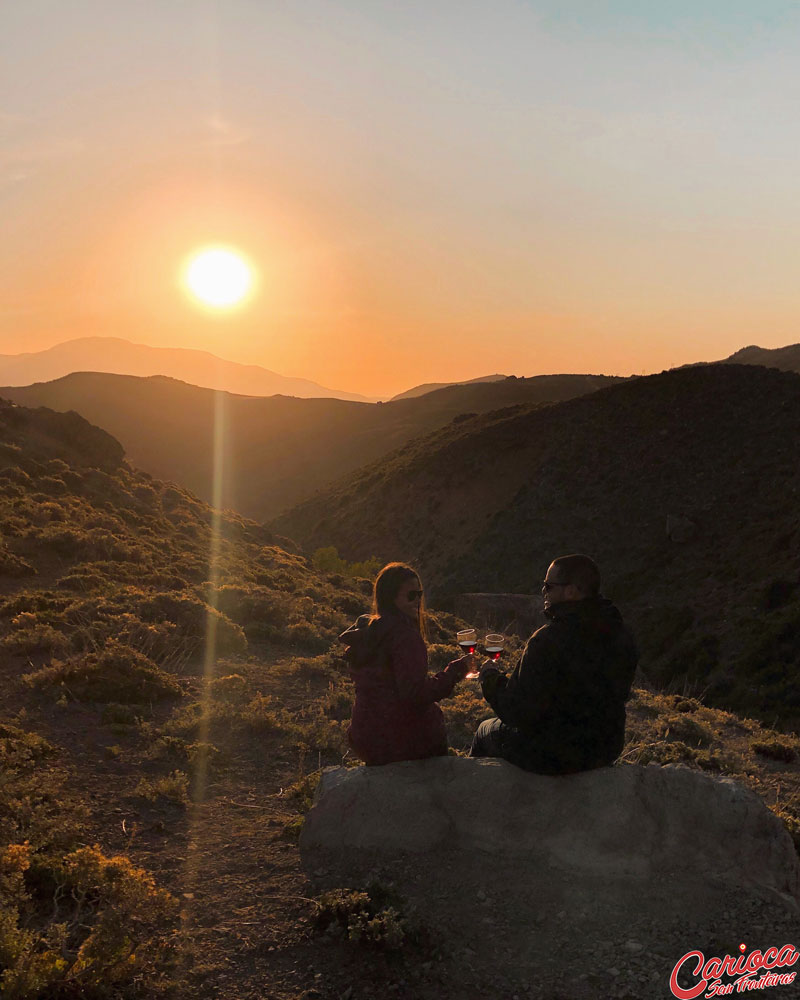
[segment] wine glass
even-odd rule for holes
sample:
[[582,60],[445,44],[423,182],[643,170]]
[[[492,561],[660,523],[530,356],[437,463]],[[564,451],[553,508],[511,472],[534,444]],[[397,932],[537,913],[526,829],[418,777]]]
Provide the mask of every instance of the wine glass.
[[484,643],[484,647],[487,657],[494,661],[499,660],[503,653],[505,644],[505,637],[503,634],[491,633],[485,637]]
[[[477,646],[477,634],[474,628],[468,629],[457,631],[457,642],[464,654],[474,654]],[[477,672],[472,672],[465,675],[466,678],[473,678],[478,676]]]

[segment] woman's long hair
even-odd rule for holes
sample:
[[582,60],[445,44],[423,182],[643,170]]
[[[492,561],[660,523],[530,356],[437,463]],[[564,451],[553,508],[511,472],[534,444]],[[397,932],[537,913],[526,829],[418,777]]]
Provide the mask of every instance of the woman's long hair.
[[[395,602],[402,585],[410,579],[419,580],[419,574],[411,567],[398,561],[385,565],[376,578],[373,593],[373,615],[378,616],[388,613],[397,613]],[[417,623],[421,636],[426,639],[424,594],[420,601]]]

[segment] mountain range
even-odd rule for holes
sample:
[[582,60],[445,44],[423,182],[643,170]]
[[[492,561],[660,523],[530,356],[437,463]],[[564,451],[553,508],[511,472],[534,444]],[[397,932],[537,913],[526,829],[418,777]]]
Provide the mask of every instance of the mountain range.
[[131,463],[157,477],[179,483],[209,502],[215,497],[222,505],[263,521],[311,496],[315,491],[414,438],[443,425],[467,412],[484,412],[514,405],[537,405],[570,398],[615,382],[614,377],[585,375],[544,376],[451,386],[414,398],[382,404],[371,404],[333,399],[302,399],[284,396],[254,397],[218,392],[160,376],[147,378],[87,372],[25,387],[0,389],[0,395],[24,406],[76,412],[120,440]]
[[86,337],[71,340],[42,351],[12,355],[0,355],[0,383],[18,386],[57,379],[74,372],[89,371],[142,376],[162,375],[186,381],[198,386],[242,394],[266,396],[280,394],[308,398],[336,398],[366,402],[375,401],[364,396],[324,387],[306,379],[284,376],[257,365],[246,365],[224,360],[208,352],[190,349],[154,347],[111,337]]
[[310,548],[332,544],[347,559],[400,559],[419,566],[427,592],[440,604],[454,594],[474,591],[538,593],[547,565],[554,556],[584,550],[599,561],[610,597],[618,599],[641,637],[645,666],[655,680],[710,693],[720,704],[741,708],[756,700],[779,717],[800,717],[800,374],[733,364],[696,366],[630,380],[561,403],[467,417],[407,444],[277,519],[273,527]]
[[[532,959],[525,921],[520,953],[530,964],[519,973],[506,952],[499,995],[496,934],[477,933],[464,949],[465,905],[468,923],[483,927],[486,890],[496,898],[497,875],[454,851],[463,907],[433,924],[429,918],[431,892],[441,897],[440,856],[434,856],[415,909],[395,886],[367,880],[363,892],[337,888],[337,875],[302,866],[296,838],[324,767],[342,764],[353,701],[353,683],[341,665],[337,635],[369,606],[369,582],[315,570],[312,561],[279,545],[266,528],[230,512],[217,513],[189,493],[129,467],[119,442],[78,415],[0,402],[0,856],[3,868],[1,971],[6,995],[36,1000],[84,997],[203,1000],[211,996],[306,998],[390,995],[433,998],[530,995],[533,978],[540,997],[575,997],[575,982],[592,984],[599,956],[629,936],[630,916],[611,887],[613,921],[587,920],[575,949],[587,958],[561,979],[541,979],[542,962],[561,947],[564,923],[558,919]],[[556,479],[546,507],[568,524],[578,506],[592,503],[625,464],[650,476],[644,498],[672,506],[682,486],[673,458],[682,449],[693,464],[692,434],[710,444],[701,393],[728,393],[730,406],[710,405],[709,418],[739,416],[736,424],[715,429],[736,438],[743,453],[757,417],[767,417],[791,450],[797,409],[793,382],[774,371],[752,382],[733,367],[721,381],[713,371],[622,383],[565,404],[450,424],[438,436],[468,431],[452,462],[438,468],[438,488],[468,501],[464,481],[491,491],[504,466],[523,456],[512,432],[530,420],[558,475],[558,449],[575,440],[591,456],[583,477],[594,490]],[[761,676],[742,675],[749,698],[741,717],[717,710],[689,697],[635,689],[628,703],[622,767],[679,765],[727,779],[723,787],[754,811],[758,797],[779,816],[800,849],[800,740],[754,721],[781,682],[788,699],[797,693],[797,630],[790,633],[792,600],[773,587],[767,605],[759,588],[766,564],[779,573],[797,549],[797,535],[775,538],[786,512],[763,520],[772,484],[765,482],[751,512],[763,530],[761,552],[739,581],[739,602],[750,602],[751,635],[737,634],[745,649],[784,628],[785,642],[772,648]],[[586,996],[657,996],[666,980],[649,956],[676,956],[719,933],[722,905],[732,940],[786,941],[796,929],[796,911],[766,889],[751,897],[741,885],[725,892],[702,933],[686,925],[685,904],[649,908],[639,965],[627,959]],[[678,664],[688,655],[683,617],[664,615],[663,602],[685,599],[685,576],[698,579],[699,608],[716,608],[722,626],[731,589],[717,584],[744,553],[714,524],[702,525],[719,544],[665,550],[632,592],[655,607],[642,656],[649,671],[654,641],[671,646]],[[463,681],[442,704],[452,751],[464,751],[488,710],[475,681]],[[455,632],[467,624],[444,610],[428,615],[429,656],[434,671],[456,656]],[[386,504],[398,520],[414,513],[420,498],[396,485]],[[511,554],[513,536],[476,555],[487,572]],[[512,900],[492,903],[492,926],[512,927],[520,911]],[[323,907],[351,921],[334,934],[319,925]],[[705,493],[713,498],[719,467],[733,448],[708,463]],[[775,823],[755,848],[782,852]],[[652,431],[671,410],[666,429],[686,433],[672,444]],[[700,831],[708,843],[736,828],[723,824]],[[648,473],[647,440],[666,460]],[[467,533],[455,535],[454,553],[470,558]],[[627,540],[632,547],[649,542],[631,520]],[[688,902],[697,901],[697,884],[676,879]],[[631,497],[619,494],[620,520],[633,509]],[[351,927],[368,928],[367,943],[347,937]],[[401,935],[402,950],[385,951],[388,934]],[[558,410],[578,419],[560,432]],[[687,774],[702,792],[710,778]],[[774,405],[752,400],[752,391],[774,399]],[[635,599],[619,600],[626,616]]]

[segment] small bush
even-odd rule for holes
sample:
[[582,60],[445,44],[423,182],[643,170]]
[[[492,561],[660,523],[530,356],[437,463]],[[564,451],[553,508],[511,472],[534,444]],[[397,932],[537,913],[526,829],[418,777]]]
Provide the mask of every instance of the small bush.
[[122,856],[106,858],[97,847],[78,849],[60,858],[38,855],[26,844],[10,844],[0,855],[0,993],[8,1000],[54,1000],[95,995],[104,995],[145,980],[154,983],[164,972],[172,949],[178,909],[177,901],[154,883],[152,877]]
[[363,561],[350,563],[340,557],[336,547],[330,546],[317,549],[312,556],[312,563],[315,569],[321,572],[336,574],[352,578],[374,578],[382,567],[382,563],[376,556]]
[[90,653],[73,661],[57,662],[25,677],[25,681],[35,687],[54,687],[64,691],[73,698],[104,703],[144,704],[180,695],[181,689],[177,681],[136,650],[111,639],[100,653]]
[[307,813],[311,808],[315,794],[321,778],[321,771],[317,770],[306,775],[290,786],[283,791],[284,796],[294,801],[301,813]]
[[768,740],[752,741],[749,748],[755,753],[773,760],[789,763],[793,762],[797,759],[798,755],[797,749],[787,741],[776,739]]
[[231,674],[226,676],[218,678],[213,681],[211,686],[213,695],[217,698],[227,701],[235,703],[241,702],[247,695],[247,681],[241,674]]
[[306,621],[291,624],[286,630],[286,639],[290,645],[299,646],[312,652],[322,652],[328,649],[332,640],[332,636],[320,631],[318,627]]
[[134,794],[153,802],[163,798],[184,807],[189,803],[188,793],[189,779],[186,773],[176,769],[170,775],[152,780],[142,777],[136,788]]
[[107,703],[104,708],[101,715],[101,721],[106,724],[133,726],[137,725],[138,717],[134,709],[129,705],[117,703]]
[[281,727],[281,719],[274,709],[275,701],[273,697],[258,693],[243,710],[241,714],[242,722],[250,729],[261,732],[270,731]]
[[412,929],[409,920],[403,913],[404,906],[402,899],[393,889],[372,883],[365,891],[347,888],[335,889],[320,895],[315,901],[314,927],[318,932],[356,944],[384,950],[399,950],[418,934]]
[[69,641],[65,635],[48,624],[37,622],[20,628],[22,618],[35,618],[33,615],[26,616],[20,615],[13,621],[18,627],[0,640],[0,646],[9,652],[20,655],[27,655],[35,653],[51,653],[62,654],[68,649]]
[[659,728],[661,733],[668,741],[680,741],[690,746],[699,746],[706,747],[710,746],[714,739],[713,733],[704,725],[685,715],[671,715],[662,721]]
[[35,575],[36,571],[32,565],[24,559],[8,550],[4,545],[0,545],[0,575],[15,577],[21,577],[27,575]]

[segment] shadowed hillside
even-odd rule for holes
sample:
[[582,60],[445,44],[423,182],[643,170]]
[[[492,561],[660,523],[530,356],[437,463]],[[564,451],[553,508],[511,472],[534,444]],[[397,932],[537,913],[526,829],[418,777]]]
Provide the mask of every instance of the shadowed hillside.
[[723,363],[735,364],[758,365],[788,371],[800,372],[800,343],[779,348],[767,349],[752,345],[741,349],[725,359]]
[[[364,917],[363,933],[337,936],[319,930],[332,900],[301,867],[296,840],[322,767],[342,761],[353,688],[337,657],[336,633],[368,607],[368,582],[318,572],[261,526],[229,512],[218,514],[189,493],[129,468],[116,441],[76,416],[1,404],[0,411],[0,761],[0,980],[3,994],[16,1000],[203,1000],[216,995],[242,1000],[406,996],[419,1000],[496,995],[498,980],[496,936],[483,933],[478,915],[431,926],[385,883],[345,886],[333,896]],[[800,843],[799,741],[684,698],[635,692],[629,706],[625,762],[684,765],[737,778],[759,792]],[[697,931],[654,912],[650,935],[665,957],[619,953],[615,982],[656,994],[666,980],[664,968],[697,942]],[[525,957],[537,964],[536,987],[529,990],[510,951],[502,977],[503,996],[573,996],[563,978],[563,925],[556,920],[541,924]],[[789,932],[774,900],[740,909],[737,897],[719,918],[719,931],[734,940],[756,928],[764,940],[783,940]],[[463,752],[486,709],[474,683],[464,683],[444,706],[453,752]],[[464,623],[443,611],[430,617],[429,661],[435,671],[458,654],[453,635]],[[576,945],[568,974],[592,973],[604,942],[588,936]],[[596,1000],[609,995],[602,982],[581,994]],[[492,923],[514,918],[495,900]]]
[[762,368],[728,365],[688,368],[630,381],[566,403],[535,410],[512,410],[459,421],[409,445],[279,519],[278,527],[310,546],[333,544],[347,557],[407,558],[421,565],[428,588],[440,595],[477,591],[536,592],[552,556],[583,550],[599,560],[609,594],[620,601],[641,639],[644,671],[656,681],[707,692],[716,702],[771,719],[800,720],[800,506],[800,376]]
[[162,377],[142,378],[86,372],[23,388],[0,389],[0,394],[25,406],[46,406],[58,410],[74,410],[120,440],[131,463],[155,476],[177,482],[208,501],[214,496],[215,475],[220,478],[221,504],[263,521],[416,436],[441,426],[465,411],[485,412],[507,404],[553,402],[594,390],[615,380],[604,376],[563,375],[449,387],[417,398],[386,404],[371,404],[329,399],[301,399],[286,396],[248,397],[216,392]]
[[392,397],[391,401],[395,401],[403,399],[412,398],[454,385],[462,385],[486,382],[498,382],[508,377],[500,374],[495,374],[457,382],[425,383],[413,387]]

